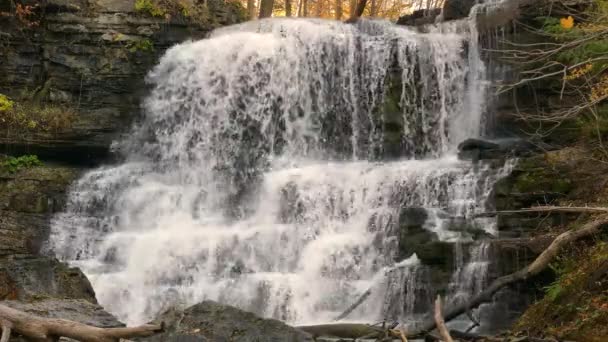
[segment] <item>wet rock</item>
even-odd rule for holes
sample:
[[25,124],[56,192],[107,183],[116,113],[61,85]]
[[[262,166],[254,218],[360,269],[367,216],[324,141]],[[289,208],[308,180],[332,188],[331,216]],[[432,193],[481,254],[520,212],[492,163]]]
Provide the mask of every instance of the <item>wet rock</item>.
[[425,252],[428,250],[428,245],[439,240],[436,234],[424,228],[424,225],[428,217],[427,211],[423,208],[410,207],[401,209],[399,217],[399,242],[400,258],[403,259],[410,257],[414,253],[425,258],[430,254]]
[[84,274],[77,268],[73,268],[52,258],[28,255],[0,258],[0,283],[0,289],[5,288],[4,293],[5,297],[0,299],[17,299],[27,301],[40,298],[69,298],[85,300],[96,304],[95,294],[90,283]]
[[527,140],[515,138],[510,138],[508,139],[499,139],[490,141],[479,139],[468,139],[459,144],[458,148],[459,152],[458,155],[460,159],[467,160],[474,160],[499,159],[511,157],[520,157],[529,156],[539,152],[539,151],[551,149],[551,147],[545,144],[539,143],[535,144]]
[[430,24],[434,23],[436,19],[441,13],[442,10],[439,8],[428,10],[425,9],[423,10],[416,10],[411,14],[405,15],[399,18],[396,23],[399,25],[416,26]]
[[190,341],[238,341],[249,342],[264,341],[289,342],[312,341],[311,337],[304,333],[277,320],[260,318],[252,313],[246,312],[230,306],[211,301],[205,301],[183,310],[172,309],[161,315],[157,320],[165,322],[167,328],[165,333],[140,340],[147,341],[179,342]]
[[443,20],[452,20],[464,18],[468,17],[469,13],[470,13],[471,9],[478,1],[474,0],[446,0],[443,7]]
[[399,217],[399,226],[406,229],[409,228],[422,227],[425,223],[428,218],[428,214],[425,208],[415,207],[407,207],[401,209]]

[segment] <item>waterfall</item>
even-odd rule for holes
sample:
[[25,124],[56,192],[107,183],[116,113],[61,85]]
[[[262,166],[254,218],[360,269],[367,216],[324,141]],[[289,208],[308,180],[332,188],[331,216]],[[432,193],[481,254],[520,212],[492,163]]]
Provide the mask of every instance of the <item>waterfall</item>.
[[414,255],[401,255],[400,222],[419,207],[426,212],[423,227],[441,241],[457,242],[473,240],[469,232],[449,229],[456,218],[494,235],[493,220],[473,215],[485,211],[494,181],[502,174],[488,164],[473,165],[456,157],[456,145],[466,138],[480,136],[484,130],[485,73],[474,33],[467,24],[421,33],[385,22],[362,20],[354,26],[333,21],[272,19],[255,21],[218,30],[208,39],[184,43],[169,49],[147,78],[153,89],[143,104],[143,116],[128,135],[113,146],[125,160],[87,172],[72,186],[66,210],[53,219],[49,249],[58,257],[82,268],[92,283],[101,305],[130,324],[145,322],[170,305],[189,305],[208,298],[292,323],[326,322],[337,316],[367,289],[373,289],[371,297],[348,318],[370,322],[386,318],[411,321],[424,303],[417,293],[424,290],[423,262]]

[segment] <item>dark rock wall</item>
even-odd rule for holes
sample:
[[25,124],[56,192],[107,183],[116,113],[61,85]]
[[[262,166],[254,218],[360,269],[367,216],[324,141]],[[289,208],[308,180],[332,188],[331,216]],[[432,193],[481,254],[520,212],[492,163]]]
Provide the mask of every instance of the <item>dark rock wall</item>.
[[[194,22],[190,18],[175,16],[170,19],[153,17],[148,14],[135,12],[135,0],[83,0],[77,1],[47,0],[39,3],[35,13],[29,19],[37,24],[31,27],[14,16],[0,16],[0,92],[18,100],[26,94],[31,98],[76,111],[77,117],[71,128],[60,132],[39,132],[24,134],[9,131],[0,135],[0,143],[10,152],[19,153],[26,149],[51,158],[73,160],[84,157],[97,158],[105,155],[112,140],[129,126],[139,111],[139,104],[146,91],[144,80],[147,73],[167,48],[184,40],[201,38],[217,27],[243,21],[242,10],[239,6],[219,0],[207,1],[209,16],[203,20]],[[5,5],[4,11],[15,11]]]
[[63,208],[66,192],[71,181],[76,177],[77,173],[74,169],[63,167],[41,166],[12,173],[0,170],[0,300],[13,299],[30,300],[43,297],[74,298],[96,302],[95,295],[89,282],[79,269],[70,267],[54,259],[42,255],[41,250],[49,234],[49,226],[52,215]]

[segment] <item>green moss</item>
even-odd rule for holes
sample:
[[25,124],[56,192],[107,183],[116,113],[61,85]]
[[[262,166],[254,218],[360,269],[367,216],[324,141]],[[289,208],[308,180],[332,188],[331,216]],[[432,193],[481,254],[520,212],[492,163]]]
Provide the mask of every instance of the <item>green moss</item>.
[[14,105],[14,102],[9,99],[6,95],[0,94],[0,113],[7,112],[12,110]]
[[[516,166],[516,171],[511,178],[512,190],[519,193],[532,193],[551,192],[565,194],[572,190],[573,186],[572,181],[568,176],[568,170],[563,170],[562,161],[557,159],[551,154],[539,155],[534,157],[521,159]],[[503,188],[509,184],[501,184]],[[507,192],[507,189],[502,190]]]
[[561,176],[557,173],[551,172],[544,169],[538,169],[537,171],[525,172],[521,174],[515,179],[514,188],[516,192],[523,193],[528,193],[549,191],[551,192],[564,194],[570,191],[572,187],[571,181],[568,179]]

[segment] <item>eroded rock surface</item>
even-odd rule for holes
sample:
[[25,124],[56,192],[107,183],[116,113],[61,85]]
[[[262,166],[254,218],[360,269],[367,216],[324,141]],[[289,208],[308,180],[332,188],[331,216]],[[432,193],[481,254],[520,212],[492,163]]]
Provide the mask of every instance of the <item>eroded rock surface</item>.
[[183,310],[169,310],[157,319],[166,323],[168,329],[165,333],[144,339],[144,341],[182,342],[193,341],[230,341],[249,342],[264,341],[289,342],[312,341],[312,338],[305,333],[287,325],[277,320],[260,318],[252,313],[246,312],[230,306],[221,304],[211,301],[205,301]]

